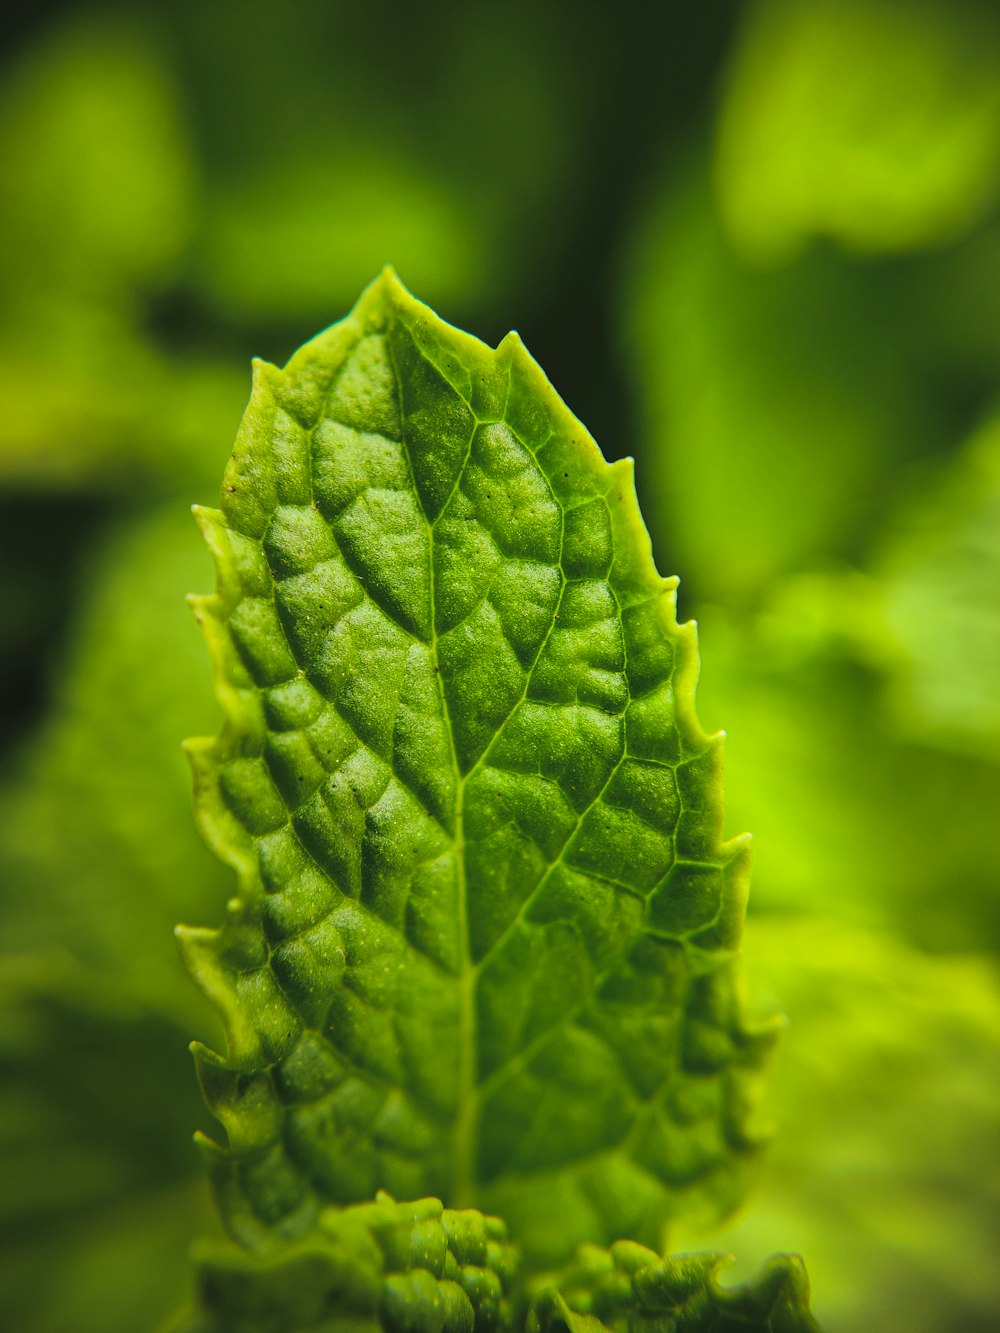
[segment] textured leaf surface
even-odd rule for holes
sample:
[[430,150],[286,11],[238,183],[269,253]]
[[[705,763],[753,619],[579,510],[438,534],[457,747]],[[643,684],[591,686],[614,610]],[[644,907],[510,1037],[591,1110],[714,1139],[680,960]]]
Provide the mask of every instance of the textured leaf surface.
[[194,601],[214,658],[226,726],[219,740],[191,743],[202,830],[241,880],[222,931],[182,930],[186,961],[226,1020],[228,1054],[199,1054],[205,1093],[229,1134],[228,1151],[209,1149],[227,1224],[246,1243],[307,1231],[325,1202],[357,1202],[379,1189],[501,1211],[533,1263],[566,1259],[580,1241],[609,1241],[626,1234],[659,1244],[664,1220],[680,1209],[730,1204],[754,1145],[746,1123],[750,1080],[771,1037],[743,1026],[732,978],[745,890],[746,843],[722,844],[720,738],[707,738],[694,719],[695,634],[674,620],[674,582],[655,573],[627,461],[609,466],[513,334],[495,351],[443,324],[387,274],[370,288],[352,315],[303,348],[282,372],[262,363],[225,481],[221,510],[200,515],[218,566],[218,593]]
[[630,1241],[620,1241],[607,1250],[585,1245],[571,1266],[535,1297],[527,1326],[530,1333],[599,1333],[606,1328],[618,1333],[744,1333],[816,1333],[817,1327],[809,1312],[809,1284],[800,1259],[782,1254],[771,1258],[752,1281],[739,1287],[722,1288],[717,1275],[727,1262],[725,1255],[696,1254],[665,1258]]
[[255,1256],[233,1245],[204,1244],[200,1253],[195,1311],[172,1325],[172,1333],[323,1333],[342,1328],[367,1333],[501,1333],[523,1326],[531,1333],[686,1333],[816,1333],[808,1307],[808,1282],[800,1260],[789,1255],[772,1258],[751,1283],[725,1290],[717,1281],[726,1256],[703,1254],[664,1258],[634,1242],[622,1241],[605,1250],[586,1245],[562,1272],[547,1277],[531,1298],[517,1299],[517,1254],[500,1219],[469,1210],[446,1210],[435,1198],[400,1204],[383,1193],[372,1203],[323,1211],[310,1234]]
[[196,1313],[176,1325],[176,1333],[318,1333],[347,1328],[364,1333],[502,1333],[513,1325],[509,1291],[517,1258],[501,1220],[470,1210],[445,1210],[437,1199],[399,1204],[383,1193],[375,1201],[343,1210],[325,1209],[310,1235],[257,1258],[234,1246],[204,1246],[200,1255]]

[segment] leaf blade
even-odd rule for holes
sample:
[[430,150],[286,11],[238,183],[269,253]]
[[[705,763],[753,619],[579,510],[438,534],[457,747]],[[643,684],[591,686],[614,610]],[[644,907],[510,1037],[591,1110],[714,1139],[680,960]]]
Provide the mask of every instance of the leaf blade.
[[202,830],[241,877],[223,932],[184,932],[189,967],[227,1016],[228,1057],[199,1057],[209,1101],[231,1133],[243,1124],[246,1089],[268,1104],[257,1137],[213,1159],[223,1198],[248,1198],[228,1219],[244,1240],[309,1226],[325,1201],[350,1202],[382,1189],[505,1210],[532,1263],[564,1259],[580,1242],[631,1233],[655,1242],[670,1213],[697,1200],[729,1203],[754,1145],[747,1124],[748,1090],[771,1036],[746,1027],[734,987],[733,964],[745,893],[747,844],[722,842],[721,738],[704,735],[694,714],[695,634],[674,619],[675,582],[655,572],[627,461],[609,465],[513,334],[495,352],[436,318],[387,273],[368,289],[353,314],[300,350],[282,373],[260,363],[218,511],[201,517],[220,570],[218,593],[195,601],[212,652],[226,729],[192,751]]

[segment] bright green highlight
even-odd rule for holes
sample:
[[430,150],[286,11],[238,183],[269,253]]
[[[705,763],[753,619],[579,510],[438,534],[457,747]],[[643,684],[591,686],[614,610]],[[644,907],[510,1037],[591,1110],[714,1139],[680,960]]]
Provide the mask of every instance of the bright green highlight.
[[766,0],[752,9],[734,60],[720,117],[716,162],[721,208],[736,240],[751,254],[774,259],[793,253],[812,235],[828,236],[855,250],[878,253],[905,251],[950,240],[979,220],[995,200],[1000,137],[1000,85],[996,77],[1000,28],[973,7],[898,0]]
[[304,347],[282,372],[261,363],[217,511],[199,515],[218,567],[219,592],[193,602],[212,651],[227,726],[218,740],[191,743],[200,824],[214,849],[240,873],[224,929],[180,932],[189,968],[225,1017],[228,1054],[198,1054],[206,1095],[230,1137],[227,1151],[206,1144],[227,1225],[247,1245],[306,1233],[324,1205],[369,1199],[378,1189],[502,1212],[531,1264],[564,1260],[581,1241],[607,1242],[626,1234],[659,1247],[665,1221],[679,1211],[720,1211],[735,1201],[756,1142],[748,1121],[753,1079],[773,1033],[745,1026],[734,989],[733,959],[745,900],[747,842],[723,843],[719,737],[706,737],[694,717],[695,636],[674,620],[674,582],[656,574],[626,461],[609,466],[512,333],[495,351],[441,322],[385,273],[349,317]]

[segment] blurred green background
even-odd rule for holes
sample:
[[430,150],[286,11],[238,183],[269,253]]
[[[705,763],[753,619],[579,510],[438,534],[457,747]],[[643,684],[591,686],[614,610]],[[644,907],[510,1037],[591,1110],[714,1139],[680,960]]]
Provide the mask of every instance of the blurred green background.
[[513,325],[611,457],[632,453],[660,568],[682,575],[681,612],[702,624],[702,721],[727,728],[729,830],[755,832],[756,866],[746,948],[750,1005],[790,1016],[765,1106],[776,1135],[749,1206],[714,1232],[676,1232],[672,1245],[733,1248],[740,1276],[777,1248],[803,1251],[828,1332],[976,1333],[1000,1324],[1000,486],[1000,9],[958,0],[771,0],[614,6],[581,0],[432,3],[188,0],[142,6],[47,2],[9,15],[0,82],[0,655],[3,682],[0,781],[0,1324],[16,1333],[131,1333],[154,1326],[184,1295],[188,1241],[211,1220],[190,1131],[206,1123],[185,1043],[218,1034],[174,956],[173,923],[217,921],[232,883],[196,838],[179,739],[217,727],[206,658],[181,598],[212,579],[187,506],[212,500],[248,391],[251,354],[277,361],[342,313],[385,261],[447,319],[494,343]]

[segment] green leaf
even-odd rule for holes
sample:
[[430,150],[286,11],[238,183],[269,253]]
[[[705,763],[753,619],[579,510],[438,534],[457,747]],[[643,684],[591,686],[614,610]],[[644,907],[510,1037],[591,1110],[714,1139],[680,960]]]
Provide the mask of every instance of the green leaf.
[[774,1032],[745,1025],[733,982],[749,859],[746,840],[722,843],[721,736],[706,737],[694,717],[695,630],[674,620],[674,581],[657,575],[635,499],[630,461],[608,465],[513,334],[495,351],[442,323],[386,274],[369,289],[352,315],[303,348],[282,372],[261,363],[217,511],[200,515],[218,565],[218,593],[193,601],[211,648],[226,725],[220,739],[191,743],[199,819],[210,844],[240,875],[223,929],[180,931],[188,967],[225,1018],[228,1053],[198,1052],[206,1097],[228,1132],[228,1150],[206,1145],[228,1227],[248,1245],[308,1231],[326,1202],[352,1203],[382,1189],[502,1212],[531,1264],[563,1261],[581,1241],[609,1242],[626,1233],[659,1245],[665,1220],[680,1211],[725,1210],[738,1195],[758,1141],[749,1121],[754,1079]]
[[501,1220],[470,1210],[446,1210],[436,1198],[400,1204],[383,1192],[374,1202],[322,1211],[312,1232],[295,1242],[282,1243],[256,1257],[233,1245],[203,1243],[198,1254],[197,1312],[178,1321],[175,1333],[325,1333],[333,1327],[373,1333],[497,1333],[512,1327],[511,1284],[517,1258]]
[[573,1263],[535,1296],[527,1322],[528,1333],[598,1333],[609,1328],[614,1333],[739,1333],[757,1329],[764,1333],[815,1333],[817,1326],[809,1313],[809,1288],[805,1271],[798,1257],[782,1255],[772,1257],[752,1281],[740,1287],[722,1288],[717,1275],[729,1260],[723,1255],[697,1254],[665,1258],[630,1241],[619,1241],[608,1250],[585,1245]]

